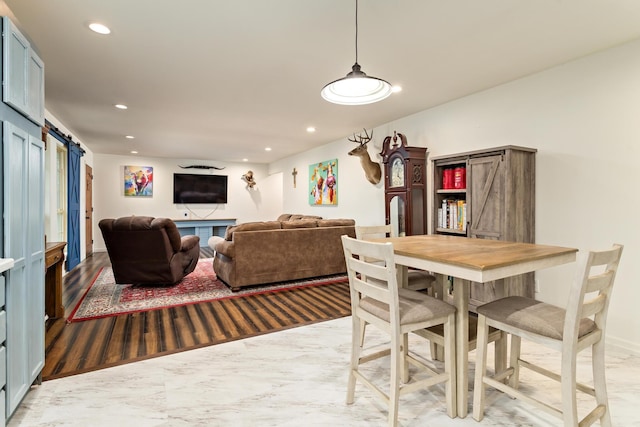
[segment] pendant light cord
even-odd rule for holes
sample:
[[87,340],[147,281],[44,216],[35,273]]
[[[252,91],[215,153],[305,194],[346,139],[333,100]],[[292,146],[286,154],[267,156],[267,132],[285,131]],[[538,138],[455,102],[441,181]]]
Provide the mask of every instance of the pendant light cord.
[[356,65],[358,62],[358,0],[356,0],[356,4],[355,23],[355,27],[356,31],[355,36],[355,53]]

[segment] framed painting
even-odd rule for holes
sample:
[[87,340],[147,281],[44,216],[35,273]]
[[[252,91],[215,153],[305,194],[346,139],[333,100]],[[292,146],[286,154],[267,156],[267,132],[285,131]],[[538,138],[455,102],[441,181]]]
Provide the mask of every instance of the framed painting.
[[153,167],[145,166],[124,166],[124,196],[143,197],[151,197],[153,194]]
[[338,205],[338,159],[331,160],[309,165],[309,205]]

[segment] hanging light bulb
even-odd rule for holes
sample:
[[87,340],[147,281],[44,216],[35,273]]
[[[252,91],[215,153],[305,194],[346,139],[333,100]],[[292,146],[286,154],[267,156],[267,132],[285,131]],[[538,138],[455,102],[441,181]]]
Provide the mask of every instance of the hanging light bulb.
[[356,59],[355,63],[352,67],[352,71],[342,78],[325,85],[321,92],[321,96],[326,100],[333,103],[345,105],[362,105],[377,102],[386,98],[392,93],[392,87],[388,82],[382,79],[370,76],[363,72],[358,62],[358,0],[356,0]]

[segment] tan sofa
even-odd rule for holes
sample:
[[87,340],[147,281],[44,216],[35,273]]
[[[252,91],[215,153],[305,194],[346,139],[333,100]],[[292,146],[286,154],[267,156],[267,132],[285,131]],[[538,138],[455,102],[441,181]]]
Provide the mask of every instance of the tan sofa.
[[327,219],[311,216],[284,214],[275,221],[257,222],[246,223],[228,227],[224,241],[217,242],[213,266],[218,278],[235,291],[248,286],[337,274],[346,272],[345,261],[340,236],[345,235],[355,237],[355,221],[351,219]]

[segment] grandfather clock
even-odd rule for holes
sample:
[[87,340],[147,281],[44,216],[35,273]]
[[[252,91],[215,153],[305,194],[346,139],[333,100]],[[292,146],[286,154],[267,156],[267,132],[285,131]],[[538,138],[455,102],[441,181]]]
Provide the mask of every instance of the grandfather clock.
[[405,135],[394,132],[393,137],[388,136],[384,139],[381,153],[385,174],[385,219],[387,224],[392,224],[396,235],[398,236],[427,234],[426,159],[427,147],[408,147]]

